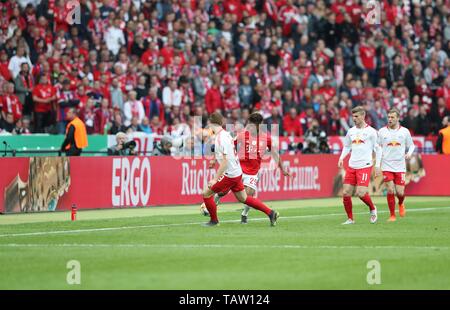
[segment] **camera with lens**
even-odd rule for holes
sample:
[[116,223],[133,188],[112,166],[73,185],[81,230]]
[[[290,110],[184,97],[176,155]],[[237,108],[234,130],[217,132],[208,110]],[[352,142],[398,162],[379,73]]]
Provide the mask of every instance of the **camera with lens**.
[[319,136],[318,134],[317,139],[320,145],[322,143],[326,143],[328,142],[328,138],[326,132],[324,131],[320,131]]
[[307,148],[303,149],[303,153],[315,154],[318,153],[330,153],[330,149],[328,143],[328,138],[327,133],[323,130],[315,123],[311,128],[306,131],[304,138],[307,144]]
[[137,145],[135,141],[133,140],[130,141],[123,144],[123,149],[127,149],[134,150],[134,149],[136,146]]

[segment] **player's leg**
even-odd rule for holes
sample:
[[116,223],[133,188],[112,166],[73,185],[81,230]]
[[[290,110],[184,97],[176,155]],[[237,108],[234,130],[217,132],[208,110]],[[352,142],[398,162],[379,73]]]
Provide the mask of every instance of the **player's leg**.
[[[248,205],[244,205],[244,208],[241,214],[241,224],[247,224],[248,216],[248,215],[250,208]],[[245,190],[247,194],[247,196],[254,197],[256,192],[253,188],[246,186],[245,185]]]
[[[227,195],[229,193],[227,192],[225,193],[220,193],[214,194],[214,202],[215,202],[217,207],[219,206],[220,200],[222,197]],[[203,214],[205,216],[209,216],[209,212],[207,208],[206,207],[205,203],[202,203],[200,208],[201,214]]]
[[268,207],[262,202],[254,197],[248,196],[242,184],[242,190],[238,191],[232,189],[235,195],[235,196],[240,202],[245,204],[253,208],[263,212],[267,215],[268,215],[272,226],[275,226],[278,218],[279,217],[279,213],[277,211],[273,210]]
[[356,172],[356,178],[357,184],[356,193],[359,198],[369,207],[370,213],[370,223],[376,223],[377,219],[377,211],[375,205],[374,205],[368,192],[368,188],[372,171],[372,166],[367,168],[357,169]]
[[[247,195],[254,197],[257,189],[258,176],[256,175],[249,175],[244,173],[243,175],[242,173],[242,182],[245,188]],[[241,223],[245,224],[246,222],[247,224],[248,211],[249,213],[250,207],[246,205],[245,205],[243,211],[241,215]]]
[[405,194],[405,173],[396,173],[394,182],[395,184],[396,192],[398,200],[399,208],[399,213],[402,218],[406,215],[406,209],[404,204]]
[[203,192],[203,197],[204,203],[208,211],[209,217],[210,215],[210,220],[209,225],[214,225],[218,224],[217,209],[217,207],[214,201],[214,197],[215,193],[211,188],[206,187]]
[[405,186],[397,185],[395,185],[397,197],[398,199],[399,209],[399,213],[401,217],[404,217],[406,214],[406,209],[404,204],[405,194]]
[[214,194],[219,193],[227,193],[233,185],[233,180],[225,176],[221,176],[215,184],[211,188],[207,187],[205,188],[203,193],[204,201],[206,207],[210,215],[211,221],[206,225],[210,226],[218,225],[217,206],[214,200]]
[[354,223],[352,209],[352,197],[354,190],[354,186],[350,184],[343,184],[343,203],[345,211],[347,215],[347,221],[342,224],[352,224]]
[[370,213],[370,223],[374,224],[375,223],[377,222],[377,211],[375,205],[374,205],[368,192],[368,187],[366,186],[357,186],[356,189],[356,195],[369,207]]
[[220,201],[221,198],[227,194],[228,193],[219,193],[214,195],[214,200],[217,206],[219,205]]
[[385,185],[386,185],[387,193],[387,201],[390,213],[390,218],[387,220],[391,222],[396,220],[395,209],[395,202],[396,204],[395,197],[395,187],[394,183],[392,179],[388,173],[383,172]]
[[343,203],[345,211],[347,215],[347,220],[343,223],[341,223],[345,225],[349,224],[353,224],[354,222],[352,210],[352,198],[351,198],[354,192],[355,187],[357,183],[356,177],[356,173],[355,169],[351,169],[350,167],[346,169],[343,187]]

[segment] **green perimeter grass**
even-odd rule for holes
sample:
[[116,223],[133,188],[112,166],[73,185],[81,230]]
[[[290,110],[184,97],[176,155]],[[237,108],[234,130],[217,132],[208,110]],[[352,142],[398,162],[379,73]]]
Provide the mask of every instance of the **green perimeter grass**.
[[[239,225],[241,204],[226,204],[219,209],[220,227],[202,227],[199,223],[208,220],[199,214],[198,206],[194,206],[88,211],[78,211],[78,221],[70,222],[70,212],[10,215],[0,216],[0,289],[305,289],[450,289],[450,197],[407,197],[407,216],[394,223],[387,223],[388,214],[385,197],[374,198],[379,210],[379,223],[370,225],[368,211],[358,199],[353,199],[356,225],[339,225],[346,219],[339,198],[275,202],[267,203],[281,212],[281,219],[276,227],[270,227],[268,219],[258,211],[251,211],[249,225]],[[68,285],[65,279],[69,270],[66,265],[69,260],[78,260],[81,265],[81,285]],[[375,259],[381,264],[381,285],[369,285],[366,280],[368,272],[367,263]]]

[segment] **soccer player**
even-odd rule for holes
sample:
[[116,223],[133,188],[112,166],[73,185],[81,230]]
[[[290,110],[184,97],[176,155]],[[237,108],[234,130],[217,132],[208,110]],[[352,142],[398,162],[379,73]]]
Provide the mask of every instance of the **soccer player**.
[[[378,133],[378,141],[382,149],[381,169],[383,174],[383,179],[387,188],[387,198],[390,214],[388,221],[392,222],[396,221],[395,208],[395,198],[394,191],[397,195],[399,208],[399,216],[404,217],[406,213],[404,203],[404,199],[406,164],[406,159],[410,158],[415,148],[409,130],[399,125],[399,117],[400,113],[398,109],[394,108],[388,111],[388,125],[380,129]],[[405,156],[406,148],[409,149]]]
[[[235,145],[237,146],[240,165],[243,172],[242,179],[247,195],[254,197],[257,190],[258,175],[261,165],[262,157],[268,149],[284,176],[288,176],[291,174],[283,168],[282,162],[278,153],[278,142],[272,139],[270,135],[265,132],[260,132],[260,125],[264,119],[260,113],[255,112],[250,115],[248,120],[248,124],[243,131],[239,133],[235,141]],[[241,223],[246,224],[250,208],[246,205],[241,215]],[[217,205],[221,198],[225,193],[215,194],[214,199]],[[201,210],[205,216],[209,215],[203,203]]]
[[217,215],[217,206],[214,200],[214,193],[227,193],[230,189],[239,201],[249,206],[264,212],[269,217],[271,225],[275,226],[279,216],[278,212],[269,208],[263,203],[257,199],[247,195],[242,182],[242,172],[231,135],[222,128],[223,124],[223,117],[219,112],[215,112],[209,117],[211,129],[215,135],[215,158],[220,163],[215,178],[209,182],[203,193],[203,199],[210,216],[210,221],[205,225],[210,226],[214,226],[219,223]]
[[382,153],[378,143],[377,133],[375,129],[366,124],[365,119],[366,114],[363,107],[359,106],[352,109],[352,118],[355,126],[349,129],[344,139],[344,146],[338,162],[338,167],[342,169],[344,158],[351,152],[348,169],[346,171],[343,188],[343,203],[348,219],[342,224],[354,224],[352,209],[352,201],[351,197],[356,187],[356,195],[370,208],[370,223],[377,223],[377,210],[372,201],[368,193],[368,189],[372,168],[372,161],[373,151],[376,154],[375,175],[380,175],[380,164]]

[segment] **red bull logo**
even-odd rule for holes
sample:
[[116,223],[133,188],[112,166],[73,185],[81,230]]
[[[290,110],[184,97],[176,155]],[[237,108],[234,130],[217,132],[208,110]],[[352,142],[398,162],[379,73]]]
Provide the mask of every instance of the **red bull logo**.
[[363,144],[365,143],[365,141],[359,138],[355,138],[357,139],[352,140],[352,144],[358,144],[356,145]]
[[388,143],[387,146],[392,146],[394,147],[401,146],[401,143],[400,143],[396,141],[392,141]]

